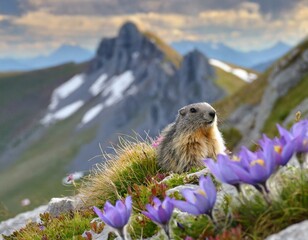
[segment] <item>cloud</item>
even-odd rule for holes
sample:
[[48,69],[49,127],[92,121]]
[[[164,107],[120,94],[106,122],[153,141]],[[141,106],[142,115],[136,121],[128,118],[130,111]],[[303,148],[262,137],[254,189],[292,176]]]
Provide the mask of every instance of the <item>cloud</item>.
[[266,14],[270,16],[278,16],[295,8],[300,3],[305,1],[303,0],[247,0],[249,1],[238,0],[171,0],[95,0],[23,0],[23,9],[29,9],[33,11],[46,10],[53,14],[64,15],[98,15],[102,16],[119,15],[154,12],[161,13],[171,13],[189,15],[194,15],[207,10],[224,10],[235,9],[246,3],[254,3],[260,6],[260,11],[262,14]]
[[[0,34],[2,38],[2,44],[0,44],[0,55],[7,54],[9,49],[18,55],[27,54],[39,54],[46,53],[64,43],[73,43],[94,48],[102,37],[115,36],[119,28],[124,22],[129,20],[134,22],[143,30],[148,30],[156,33],[167,42],[182,40],[215,41],[223,42],[239,49],[259,48],[280,41],[285,41],[293,44],[297,42],[308,34],[308,5],[300,2],[296,5],[286,14],[280,17],[267,16],[259,2],[231,0],[225,0],[226,4],[222,7],[215,1],[207,0],[203,1],[212,8],[204,8],[196,9],[196,14],[185,14],[188,8],[190,13],[197,5],[189,4],[184,5],[184,0],[156,1],[152,0],[142,1],[144,5],[139,5],[138,13],[119,13],[112,15],[87,14],[92,11],[96,11],[99,7],[93,9],[93,5],[89,4],[87,9],[77,5],[76,9],[72,3],[82,0],[24,0],[22,7],[29,9],[19,16],[0,15]],[[134,0],[100,0],[103,4],[109,2],[109,10],[123,2],[131,2],[134,7]],[[167,11],[174,2],[179,2],[178,12]],[[73,7],[67,8],[60,14],[59,9],[69,3]],[[161,12],[156,11],[146,12],[145,9],[166,9]],[[81,1],[86,2],[101,4],[96,0]],[[72,11],[68,15],[67,11]],[[236,8],[232,7],[236,4]]]

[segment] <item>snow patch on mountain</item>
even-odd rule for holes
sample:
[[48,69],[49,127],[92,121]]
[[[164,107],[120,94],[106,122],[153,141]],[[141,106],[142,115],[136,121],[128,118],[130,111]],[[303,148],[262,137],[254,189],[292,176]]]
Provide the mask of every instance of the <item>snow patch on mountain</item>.
[[106,87],[107,88],[103,91],[102,96],[107,97],[108,95],[108,97],[104,105],[106,106],[110,106],[118,102],[122,99],[124,93],[133,82],[134,81],[134,77],[133,72],[129,70],[118,76],[115,76],[110,79],[110,85]]
[[104,88],[104,84],[108,77],[108,75],[104,73],[105,74],[103,74],[93,83],[89,89],[89,92],[94,96],[99,95],[97,94],[101,93]]
[[80,74],[76,75],[69,80],[64,83],[55,89],[52,94],[51,101],[51,102],[48,108],[51,110],[55,110],[58,105],[61,99],[63,99],[67,97],[80,87],[84,82],[84,74]]
[[62,108],[54,113],[48,113],[41,121],[42,124],[44,125],[48,125],[57,121],[62,120],[63,120],[69,117],[79,110],[84,104],[84,101],[80,100],[77,101],[66,106]]
[[251,73],[243,69],[239,68],[234,68],[227,64],[218,60],[214,59],[209,59],[209,63],[213,66],[215,66],[222,69],[223,70],[227,72],[229,72],[233,74],[243,80],[249,83],[250,83],[256,79],[257,77],[257,75],[253,73]]
[[102,111],[104,106],[103,105],[102,103],[101,103],[97,105],[92,108],[85,113],[81,121],[81,124],[80,125],[82,126],[88,123],[93,120],[96,116],[98,116],[101,111]]

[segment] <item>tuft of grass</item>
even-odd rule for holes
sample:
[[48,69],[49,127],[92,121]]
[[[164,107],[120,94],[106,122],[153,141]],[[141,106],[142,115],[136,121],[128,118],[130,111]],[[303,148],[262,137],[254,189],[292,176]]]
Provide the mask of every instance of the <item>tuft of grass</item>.
[[270,115],[266,121],[263,128],[263,132],[267,134],[271,137],[272,137],[278,134],[277,128],[276,127],[276,123],[282,123],[285,119],[295,107],[299,105],[304,99],[308,98],[308,91],[305,91],[305,89],[308,89],[308,74],[306,74],[300,82],[299,84],[294,87],[284,96],[278,99],[277,100]]
[[138,137],[130,141],[120,137],[118,146],[114,148],[116,154],[104,154],[105,162],[97,165],[88,178],[82,185],[79,191],[87,207],[88,206],[102,206],[105,202],[107,200],[114,202],[118,199],[125,196],[128,191],[128,187],[132,187],[134,185],[144,185],[149,177],[156,175],[160,170],[157,164],[157,155],[155,149],[151,146],[149,141],[141,142]]
[[282,176],[278,179],[274,179],[283,185],[279,197],[272,199],[272,203],[270,205],[266,204],[262,197],[258,194],[251,200],[243,199],[239,205],[232,207],[232,212],[234,217],[233,222],[234,226],[240,224],[243,228],[245,235],[252,239],[263,239],[272,234],[280,231],[290,225],[306,220],[308,215],[308,179],[307,170],[296,169],[296,170],[292,176],[288,175]]

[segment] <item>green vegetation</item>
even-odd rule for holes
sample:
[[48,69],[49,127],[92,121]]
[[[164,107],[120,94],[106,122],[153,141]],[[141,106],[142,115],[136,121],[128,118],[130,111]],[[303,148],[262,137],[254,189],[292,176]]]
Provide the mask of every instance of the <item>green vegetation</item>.
[[293,88],[289,90],[289,92],[284,96],[278,99],[277,100],[269,117],[265,123],[264,125],[263,132],[267,133],[270,137],[277,135],[276,123],[280,123],[284,121],[285,119],[295,107],[299,105],[304,99],[308,98],[308,91],[305,89],[308,89],[308,75],[306,75],[301,81],[300,83]]
[[13,140],[16,141],[16,137],[25,129],[33,125],[33,119],[40,118],[41,111],[47,107],[49,103],[52,91],[56,87],[77,73],[83,71],[85,65],[79,64],[79,65],[71,63],[70,64],[66,64],[56,67],[35,71],[20,73],[4,73],[0,75],[0,107],[1,111],[0,126],[0,151],[3,151]]
[[258,79],[254,81],[250,84],[248,84],[241,88],[233,94],[229,96],[228,96],[214,104],[215,109],[218,109],[221,117],[221,119],[225,119],[240,106],[243,104],[248,104],[255,105],[259,104],[262,98],[265,89],[267,85],[267,79],[270,71],[266,71],[263,75],[260,75]]
[[216,74],[216,78],[217,80],[215,81],[219,87],[220,86],[228,95],[230,95],[234,93],[241,88],[247,85],[249,83],[247,83],[235,75],[231,73],[225,71],[220,68],[214,66]]
[[[174,239],[182,239],[188,236],[198,239],[233,239],[238,240],[243,239],[260,240],[271,234],[279,231],[292,224],[305,220],[308,214],[308,170],[293,167],[289,167],[275,175],[272,180],[279,184],[270,195],[271,204],[267,203],[259,192],[250,186],[246,186],[244,190],[247,194],[242,194],[236,197],[226,195],[214,214],[217,222],[216,228],[207,216],[194,216],[176,211],[171,221],[171,226]],[[114,187],[114,191],[118,193],[123,197],[129,194],[134,198],[133,213],[128,230],[133,239],[143,239],[159,233],[160,229],[140,213],[153,196],[163,198],[166,190],[176,185],[185,183],[185,176],[175,174],[170,176],[168,181],[160,182],[168,174],[158,173],[145,179],[140,175],[130,179],[129,185],[125,187],[120,184]],[[81,233],[91,230],[97,233],[101,232],[104,226],[90,221],[95,217],[87,202],[85,208],[76,212],[70,212],[57,217],[52,217],[48,214],[41,215],[42,224],[30,223],[22,230],[4,238],[8,240],[23,239],[82,239]],[[128,152],[122,150],[118,156],[121,162],[121,171],[125,175],[117,174],[117,181],[125,183],[128,176],[125,168],[137,170],[144,169],[145,160],[152,152],[148,143],[138,142],[125,147]],[[133,166],[128,164],[124,168],[123,163],[128,156],[136,156],[142,154],[138,162],[135,161]],[[89,181],[106,178],[105,172],[99,171],[90,177]],[[96,183],[91,185],[93,191],[95,191],[94,185],[100,193],[103,188]],[[107,197],[105,194],[104,198],[96,199],[97,203],[102,206]],[[90,192],[81,189],[81,192],[88,194],[93,198]],[[110,239],[115,239],[115,235],[110,235]],[[159,234],[158,238],[163,240],[163,236]],[[149,168],[153,171],[153,165],[150,164]],[[181,198],[180,193],[177,198]],[[88,184],[84,185],[88,188]]]
[[[66,167],[78,152],[81,146],[87,143],[93,139],[96,131],[95,127],[77,133],[74,127],[80,122],[85,110],[83,108],[78,114],[71,118],[65,120],[51,127],[45,135],[30,146],[13,165],[0,174],[0,195],[1,203],[6,210],[4,214],[0,216],[0,220],[10,217],[18,213],[40,205],[45,202],[49,202],[50,198],[62,195],[74,195],[74,188],[62,186],[61,179],[67,175]],[[19,202],[26,197],[32,201],[30,207],[22,207]]]
[[97,166],[93,173],[89,175],[88,180],[81,186],[80,193],[84,202],[89,206],[102,206],[106,200],[113,202],[118,199],[125,196],[127,193],[128,189],[134,187],[135,184],[139,185],[150,184],[151,182],[151,178],[155,176],[160,171],[157,164],[156,157],[156,152],[148,142],[140,142],[138,137],[130,141],[120,138],[118,148],[115,149],[116,155],[109,155],[103,156],[107,159],[105,163]]

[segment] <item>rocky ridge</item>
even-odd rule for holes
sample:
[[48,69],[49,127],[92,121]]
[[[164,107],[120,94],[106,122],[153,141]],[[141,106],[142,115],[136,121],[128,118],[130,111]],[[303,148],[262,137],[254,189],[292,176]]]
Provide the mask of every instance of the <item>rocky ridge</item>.
[[[271,114],[275,105],[279,99],[287,94],[293,87],[297,86],[300,82],[308,73],[308,49],[300,51],[298,47],[291,51],[285,56],[273,65],[267,77],[267,85],[263,94],[261,101],[258,105],[246,104],[242,104],[236,108],[236,109],[228,118],[227,123],[239,130],[243,136],[241,140],[237,145],[238,146],[250,144],[259,138],[265,123]],[[285,116],[283,123],[286,127],[294,118],[294,110],[290,109],[289,116]],[[303,119],[307,114],[307,110],[303,103],[301,103],[293,109],[301,110]]]

